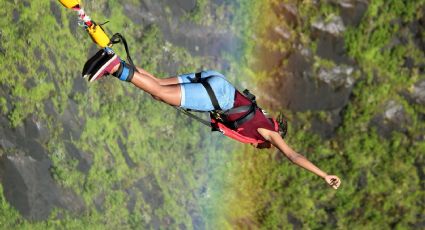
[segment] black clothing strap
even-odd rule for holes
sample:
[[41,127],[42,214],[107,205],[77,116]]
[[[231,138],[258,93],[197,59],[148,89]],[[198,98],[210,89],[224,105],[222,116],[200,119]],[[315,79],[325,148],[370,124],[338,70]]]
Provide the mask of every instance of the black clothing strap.
[[134,66],[131,65],[122,61],[119,66],[118,70],[115,73],[111,74],[119,79],[125,67],[126,68],[129,70],[127,78],[124,80],[130,83],[134,75],[135,70]]
[[206,125],[204,126],[212,127],[210,122],[203,119],[195,115],[189,111],[185,109],[183,109],[179,107],[173,107],[177,110],[180,111],[189,117],[196,120],[202,124]]
[[201,77],[201,73],[203,72],[198,72],[194,74],[196,75],[195,76],[194,83],[200,83],[202,79]]
[[246,106],[241,106],[230,109],[223,112],[221,113],[225,115],[230,115],[240,113],[244,113],[249,111],[251,107],[251,105],[244,105]]
[[244,123],[250,120],[255,116],[256,108],[257,108],[256,104],[252,104],[250,107],[250,109],[247,113],[236,120],[232,122],[225,122],[229,127],[236,130],[239,127]]
[[215,110],[221,110],[221,108],[216,97],[215,92],[214,94],[213,90],[210,85],[207,81],[201,81],[201,83],[205,88],[208,94],[213,105]]
[[130,65],[134,67],[132,71],[133,71],[134,74],[134,71],[138,72],[138,70],[136,69],[132,59],[130,55],[129,50],[126,39],[119,33],[115,33],[110,39],[112,44],[123,43],[127,56],[128,61]]
[[202,72],[197,72],[196,74],[195,72],[195,77],[193,81],[195,83],[200,83],[203,85],[207,92],[209,96],[211,101],[214,108],[214,110],[221,110],[221,108],[218,101],[216,96],[211,86],[207,81],[208,78],[215,75],[212,75],[205,78],[202,78]]
[[246,88],[243,92],[244,95],[251,101],[255,103],[256,102],[256,98],[255,95],[254,95],[247,89]]

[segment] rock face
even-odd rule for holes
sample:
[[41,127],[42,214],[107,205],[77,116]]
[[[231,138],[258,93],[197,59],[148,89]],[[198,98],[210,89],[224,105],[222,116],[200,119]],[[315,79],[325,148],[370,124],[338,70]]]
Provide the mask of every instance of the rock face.
[[[196,0],[163,1],[165,0],[153,1],[150,0],[141,2],[140,7],[134,7],[134,4],[124,4],[125,13],[137,24],[144,26],[154,25],[159,27],[163,35],[165,40],[177,46],[183,47],[188,50],[191,54],[210,57],[218,57],[222,51],[231,52],[236,52],[239,41],[233,33],[222,25],[213,24],[209,25],[199,25],[188,20],[175,20],[182,17],[196,9]],[[217,60],[218,64],[225,67],[228,64],[222,60]],[[176,67],[170,69],[162,70],[167,71],[174,72]],[[211,2],[216,2],[221,3],[217,0]],[[208,5],[214,5],[212,3]],[[170,20],[172,17],[174,20]]]
[[85,209],[83,201],[70,191],[65,191],[58,187],[50,176],[51,161],[47,158],[37,160],[30,156],[26,156],[21,153],[13,155],[3,155],[0,160],[0,165],[2,182],[4,189],[4,194],[7,200],[26,218],[32,220],[43,220],[49,217],[51,212],[54,207],[60,207],[75,212],[80,212]]
[[[50,137],[50,132],[47,128],[46,123],[35,115],[30,115],[24,120],[22,125],[15,128],[10,128],[8,120],[0,115],[0,177],[6,199],[14,207],[26,218],[30,220],[44,220],[48,218],[53,208],[57,207],[75,213],[79,213],[85,209],[85,205],[82,199],[76,195],[73,191],[62,188],[52,179],[51,172],[52,163],[49,158],[47,150],[44,146]],[[80,163],[79,168],[82,171],[88,171],[89,165],[91,164],[89,156],[79,151],[73,146],[69,144],[66,147],[71,154],[81,155]],[[62,122],[67,123],[66,118]],[[52,110],[52,114],[56,113]],[[85,162],[85,158],[89,159]]]
[[408,96],[408,98],[412,101],[410,102],[416,103],[421,105],[425,105],[425,80],[421,80],[419,81],[413,85],[411,93]]
[[331,34],[337,36],[341,34],[345,31],[345,27],[341,17],[337,16],[334,16],[329,20],[325,22],[324,20],[319,20],[313,23],[312,26],[314,28],[321,31],[330,33]]
[[277,101],[271,104],[274,107],[283,107],[295,111],[318,110],[333,110],[344,107],[347,103],[354,81],[352,76],[354,67],[337,67],[330,69],[320,68],[317,74],[313,71],[313,63],[310,57],[304,55],[300,50],[297,50],[289,56],[284,75],[280,76],[281,80],[270,82],[267,86],[274,95]]
[[[347,26],[357,26],[367,8],[367,2],[346,0],[347,1],[330,1],[345,12],[338,15],[332,15],[326,19],[320,17],[310,24],[311,32],[309,39],[317,44],[315,51],[308,49],[301,41],[293,40],[292,48],[280,60],[285,60],[285,65],[281,61],[270,67],[274,69],[280,69],[275,76],[265,83],[263,87],[270,95],[262,99],[266,105],[275,109],[285,108],[294,111],[321,111],[327,119],[313,117],[311,123],[312,130],[325,138],[331,138],[335,130],[342,123],[341,112],[348,103],[352,89],[357,79],[361,73],[354,60],[347,55],[343,34]],[[288,24],[294,29],[304,22],[292,5],[281,4],[277,13],[288,22],[286,26],[276,27],[274,32],[279,35],[279,40],[288,40],[291,33],[287,26]],[[354,15],[355,19],[347,18],[346,14]]]
[[395,101],[391,100],[385,103],[384,108],[384,112],[375,116],[371,122],[371,126],[376,128],[379,135],[386,138],[391,138],[392,132],[396,131],[401,132],[408,132],[406,127],[410,124],[411,120],[405,111],[404,107],[400,104]]
[[48,176],[50,164],[48,159],[38,161],[30,156],[14,155],[3,155],[0,161],[2,170],[1,174],[5,197],[23,216],[29,219],[36,220],[44,219],[48,217],[51,210],[57,201],[58,197],[57,190],[52,190],[53,180]]

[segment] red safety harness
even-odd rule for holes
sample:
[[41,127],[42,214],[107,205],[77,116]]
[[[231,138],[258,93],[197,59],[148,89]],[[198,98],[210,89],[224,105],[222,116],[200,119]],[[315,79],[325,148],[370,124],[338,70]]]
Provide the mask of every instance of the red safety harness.
[[[246,89],[241,93],[237,92],[250,101],[249,105],[238,106],[228,110],[223,111],[220,107],[217,99],[210,85],[210,84],[205,80],[209,78],[201,78],[201,73],[196,73],[194,82],[202,84],[205,88],[208,93],[212,103],[214,107],[213,111],[209,112],[211,120],[208,122],[194,115],[186,110],[182,110],[185,114],[191,117],[212,128],[212,131],[218,131],[227,136],[240,142],[245,143],[262,143],[266,141],[256,138],[250,137],[243,135],[237,131],[240,126],[252,120],[257,112],[261,112],[265,115],[262,109],[258,107],[255,96]],[[279,126],[277,121],[273,118],[267,117],[269,119],[270,125],[274,127],[274,131],[279,132]],[[235,119],[230,119],[231,115],[235,115],[236,114],[241,114]]]

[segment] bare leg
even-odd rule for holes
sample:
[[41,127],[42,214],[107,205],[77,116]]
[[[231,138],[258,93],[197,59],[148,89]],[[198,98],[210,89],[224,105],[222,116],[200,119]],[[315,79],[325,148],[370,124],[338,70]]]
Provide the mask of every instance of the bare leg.
[[145,70],[141,68],[137,67],[136,67],[139,73],[145,74],[144,75],[149,77],[158,82],[158,84],[163,85],[174,85],[179,84],[177,77],[161,78],[157,78],[155,77],[151,74]]
[[156,81],[147,75],[142,73],[135,72],[131,82],[137,87],[152,95],[156,99],[164,102],[171,105],[176,106],[181,106],[181,90],[180,85],[176,84],[172,85],[161,85]]
[[[180,86],[176,77],[165,79],[161,79],[156,77],[150,73],[141,68],[137,68],[138,72],[135,70],[132,80],[131,78],[131,83],[137,87],[150,94],[157,100],[162,101],[170,105],[175,106],[181,106],[181,90]],[[118,70],[119,64],[113,68],[112,73]],[[163,86],[161,82],[165,84]]]

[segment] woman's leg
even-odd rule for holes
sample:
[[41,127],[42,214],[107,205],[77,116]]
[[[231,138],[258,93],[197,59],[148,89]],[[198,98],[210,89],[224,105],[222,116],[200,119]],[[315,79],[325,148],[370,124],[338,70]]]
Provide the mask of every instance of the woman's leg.
[[127,64],[118,57],[111,48],[108,47],[100,50],[85,63],[82,74],[85,77],[89,78],[89,81],[92,82],[100,78],[109,74],[114,76],[123,81],[132,82],[134,85],[152,95],[155,99],[160,100],[168,104],[175,106],[181,106],[181,87],[178,83],[178,78],[172,78],[164,81],[164,83],[171,85],[162,85],[160,80],[148,72],[142,69],[135,71],[135,67]]
[[[131,78],[131,83],[137,87],[152,95],[156,99],[164,102],[171,105],[176,106],[181,106],[181,88],[176,77],[172,78],[165,79],[161,79],[156,77],[150,73],[140,68],[137,68],[139,72],[135,71],[132,80]],[[168,82],[170,84],[164,84]]]
[[163,78],[157,78],[145,70],[141,68],[137,67],[136,68],[139,73],[143,73],[144,75],[149,77],[158,82],[158,84],[163,85],[175,85],[180,83],[178,79],[178,77],[173,76],[175,77]]

